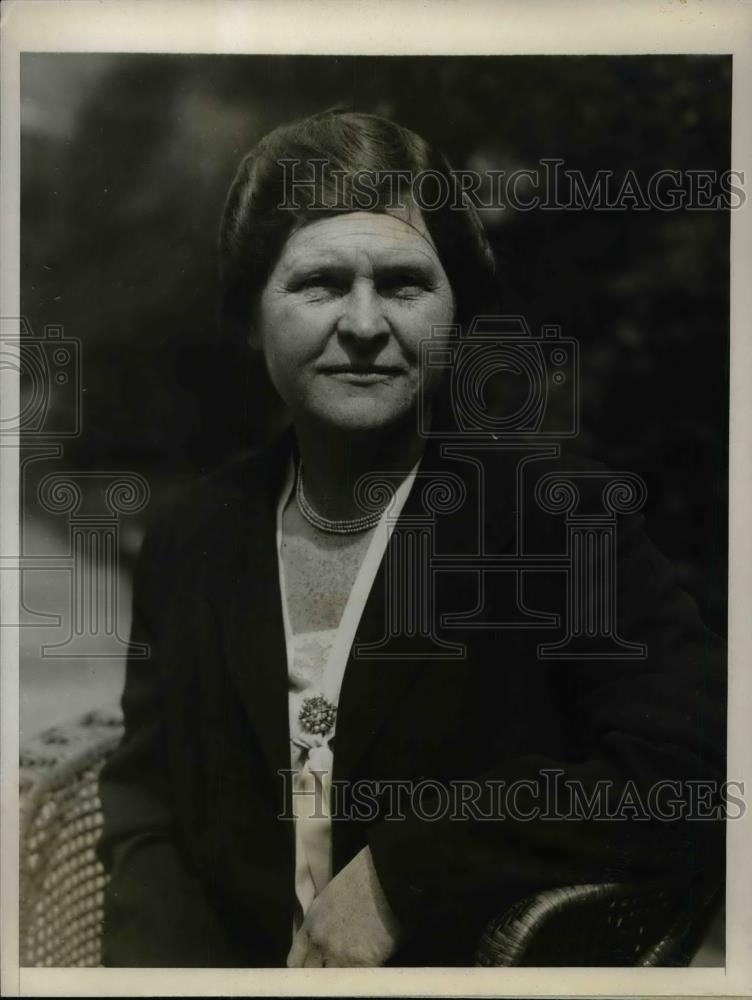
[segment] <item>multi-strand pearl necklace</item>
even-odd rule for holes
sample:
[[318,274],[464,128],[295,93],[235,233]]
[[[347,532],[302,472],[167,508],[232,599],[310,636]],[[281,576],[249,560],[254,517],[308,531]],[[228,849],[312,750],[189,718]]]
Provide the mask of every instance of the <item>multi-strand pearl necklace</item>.
[[299,463],[296,480],[296,500],[301,513],[305,520],[312,526],[326,533],[341,535],[345,535],[363,532],[376,526],[382,517],[383,509],[362,517],[346,520],[332,520],[319,515],[312,507],[306,497],[303,486],[302,463]]

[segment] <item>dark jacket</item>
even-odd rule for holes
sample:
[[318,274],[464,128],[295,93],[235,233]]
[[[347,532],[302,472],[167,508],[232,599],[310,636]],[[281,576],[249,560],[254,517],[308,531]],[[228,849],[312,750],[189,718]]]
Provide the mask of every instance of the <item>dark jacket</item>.
[[[612,515],[616,543],[611,591],[605,583],[584,596],[619,637],[607,647],[585,643],[578,658],[549,658],[541,648],[564,637],[574,595],[572,517],[544,509],[534,490],[547,474],[573,472],[580,496],[573,518],[600,517],[604,483],[600,468],[542,452],[525,465],[516,450],[477,449],[462,456],[431,443],[366,604],[343,682],[338,712],[334,781],[343,791],[332,833],[334,873],[369,843],[386,897],[411,934],[391,965],[471,964],[474,941],[488,917],[534,891],[563,884],[689,876],[723,862],[723,822],[682,818],[666,803],[688,805],[688,782],[722,782],[725,777],[725,669],[722,643],[701,623],[694,601],[677,587],[671,566],[644,534],[641,514]],[[105,826],[98,853],[111,875],[105,901],[104,961],[111,966],[283,966],[290,944],[294,904],[294,831],[289,816],[287,673],[275,545],[275,509],[292,441],[289,432],[275,446],[201,482],[155,522],[144,543],[135,575],[132,642],[150,644],[150,657],[129,659],[123,703],[126,728],[123,743],[105,767],[100,784]],[[396,549],[413,532],[412,580],[429,554],[439,568],[418,624],[399,621],[406,598],[393,599],[399,573]],[[602,792],[619,819],[587,811]],[[492,571],[479,572],[477,554],[508,557]],[[396,798],[399,780],[421,793]],[[657,782],[681,782],[653,798]],[[645,802],[668,818],[643,815]],[[446,494],[429,489],[432,480],[445,482]]]

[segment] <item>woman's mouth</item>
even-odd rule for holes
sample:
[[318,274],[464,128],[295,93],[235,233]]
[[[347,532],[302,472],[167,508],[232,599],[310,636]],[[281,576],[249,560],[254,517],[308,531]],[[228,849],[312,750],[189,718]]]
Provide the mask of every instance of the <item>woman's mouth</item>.
[[353,384],[368,384],[386,381],[403,374],[403,369],[397,366],[373,365],[338,365],[325,367],[319,370],[325,374]]

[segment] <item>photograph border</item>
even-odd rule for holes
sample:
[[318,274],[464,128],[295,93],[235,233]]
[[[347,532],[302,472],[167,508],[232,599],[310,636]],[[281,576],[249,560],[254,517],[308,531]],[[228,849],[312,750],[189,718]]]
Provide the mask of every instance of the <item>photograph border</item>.
[[[733,55],[732,169],[746,175],[745,187],[752,184],[752,4],[741,0],[432,0],[219,0],[11,0],[0,7],[0,43],[2,47],[2,116],[0,194],[2,217],[0,317],[20,316],[20,54],[33,51],[276,54],[468,55],[703,54]],[[336,996],[744,996],[752,994],[752,901],[746,888],[752,884],[752,818],[749,813],[727,826],[727,943],[725,968],[655,969],[385,969],[18,969],[18,805],[19,641],[17,627],[0,627],[0,763],[2,883],[0,925],[0,993],[7,996],[315,995]],[[749,786],[752,738],[748,709],[752,706],[752,527],[748,513],[752,505],[752,343],[749,320],[752,310],[752,209],[747,205],[731,214],[731,307],[730,426],[728,776]],[[19,598],[17,565],[19,539],[18,442],[7,436],[0,447],[0,552],[6,572],[0,574],[1,621],[14,620]],[[18,374],[0,370],[0,416],[18,412]]]

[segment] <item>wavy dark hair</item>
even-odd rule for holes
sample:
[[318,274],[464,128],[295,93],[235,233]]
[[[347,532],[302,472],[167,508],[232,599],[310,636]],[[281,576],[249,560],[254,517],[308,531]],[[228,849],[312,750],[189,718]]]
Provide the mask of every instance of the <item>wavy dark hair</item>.
[[[241,162],[227,196],[220,229],[220,323],[227,334],[247,338],[254,307],[289,235],[305,223],[327,216],[361,210],[386,212],[395,202],[394,177],[414,178],[421,174],[446,184],[449,192],[455,192],[452,170],[445,156],[419,135],[386,118],[336,107],[278,127],[263,137]],[[464,329],[474,315],[498,311],[498,286],[493,253],[475,209],[465,195],[454,195],[433,209],[419,206],[454,292],[456,321]],[[371,178],[367,192],[363,190],[362,177]]]

